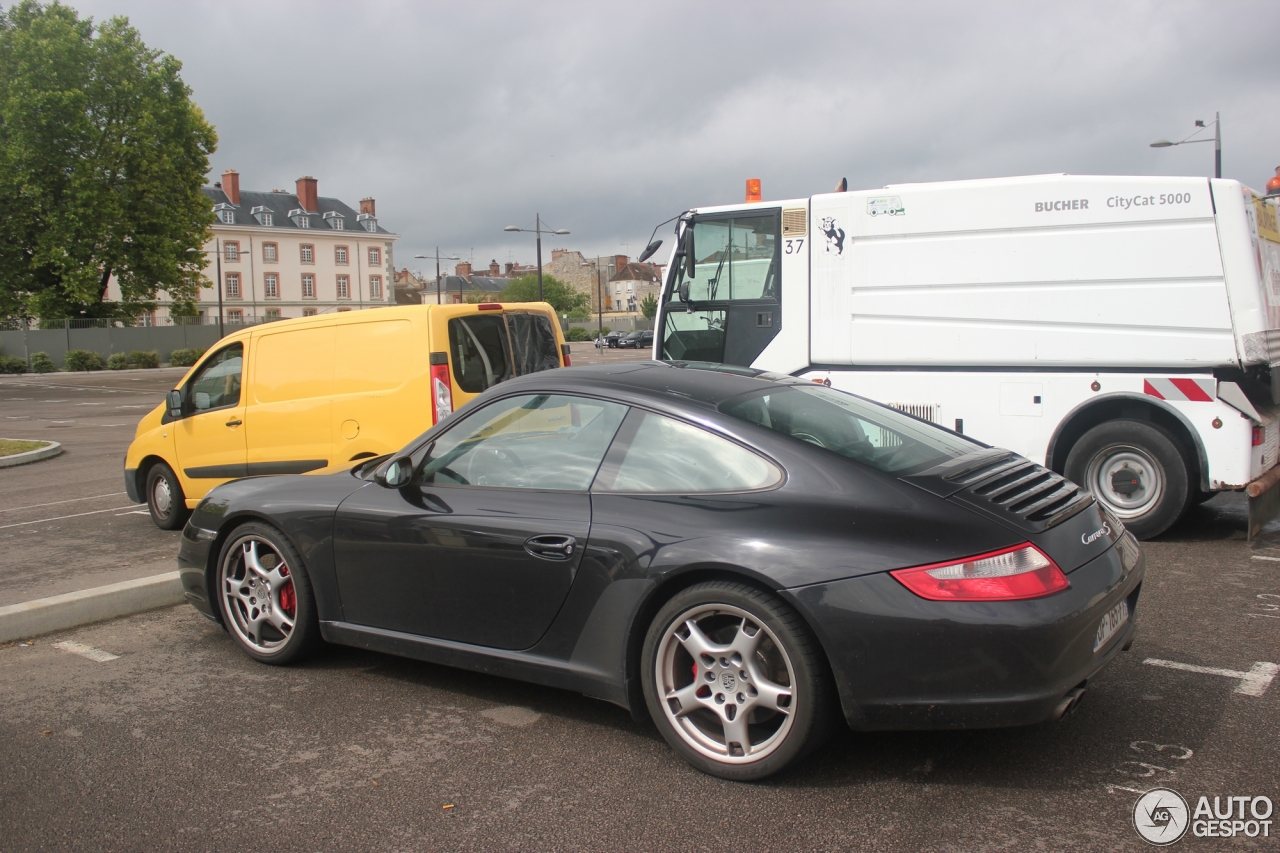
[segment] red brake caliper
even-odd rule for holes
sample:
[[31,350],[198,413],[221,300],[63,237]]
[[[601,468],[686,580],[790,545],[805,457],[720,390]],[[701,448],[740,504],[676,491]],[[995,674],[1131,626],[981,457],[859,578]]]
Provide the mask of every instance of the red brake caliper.
[[[294,618],[296,606],[295,592],[291,580],[287,585],[282,588],[280,592],[280,603],[281,607],[290,618]],[[288,571],[287,566],[282,565],[279,572],[283,576],[288,577]]]

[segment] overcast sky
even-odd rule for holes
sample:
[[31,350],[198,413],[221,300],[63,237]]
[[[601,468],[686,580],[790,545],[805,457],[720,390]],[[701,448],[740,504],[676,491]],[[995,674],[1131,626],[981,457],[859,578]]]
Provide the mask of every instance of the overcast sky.
[[440,249],[465,259],[533,262],[533,235],[502,233],[509,223],[532,228],[535,214],[573,234],[543,242],[591,253],[638,254],[656,224],[691,206],[741,201],[746,177],[761,177],[766,200],[830,191],[841,176],[855,189],[895,183],[1042,173],[1212,175],[1213,144],[1151,150],[1149,141],[1186,137],[1195,121],[1222,112],[1224,174],[1261,190],[1280,160],[1280,2],[997,2],[766,3],[687,0],[677,3],[326,2],[69,0],[85,16],[127,15],[149,45],[180,58],[184,77],[220,137],[210,176],[235,167],[246,190],[290,189],[304,173],[318,177],[321,194],[356,204],[364,195],[376,197],[380,223],[400,235],[395,264],[435,272],[412,256]]

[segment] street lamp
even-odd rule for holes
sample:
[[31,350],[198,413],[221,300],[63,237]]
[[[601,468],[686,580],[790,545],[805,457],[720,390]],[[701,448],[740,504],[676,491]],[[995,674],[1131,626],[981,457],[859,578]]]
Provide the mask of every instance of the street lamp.
[[569,231],[565,229],[549,230],[541,228],[540,214],[536,214],[536,229],[523,229],[516,226],[508,226],[503,229],[507,232],[533,232],[537,234],[537,256],[538,278],[538,300],[543,302],[543,282],[541,248],[541,236],[543,232],[558,235],[569,235]]
[[[597,281],[597,297],[598,319],[598,338],[603,336],[602,330],[603,326],[602,321],[602,309],[603,309],[600,260],[602,256],[596,256],[594,264],[596,269]],[[611,261],[608,265],[608,269],[613,270],[615,264]],[[593,264],[584,261],[580,266],[592,266]]]
[[[224,336],[223,325],[223,289],[220,263],[221,259],[220,238],[215,238],[215,252],[216,270],[218,293],[218,317],[219,339]],[[207,250],[191,248],[186,253],[207,253]]]
[[1221,153],[1220,114],[1215,111],[1215,119],[1212,123],[1215,130],[1214,138],[1191,139],[1206,127],[1206,123],[1202,120],[1195,120],[1197,130],[1184,140],[1173,142],[1166,140],[1161,140],[1151,143],[1149,147],[1158,148],[1164,148],[1187,144],[1206,142],[1215,142],[1215,178],[1222,178]]
[[434,256],[416,255],[414,257],[420,259],[429,259],[434,257],[436,262],[437,303],[442,305],[440,260],[460,260],[460,257],[454,256],[441,256],[438,245]]

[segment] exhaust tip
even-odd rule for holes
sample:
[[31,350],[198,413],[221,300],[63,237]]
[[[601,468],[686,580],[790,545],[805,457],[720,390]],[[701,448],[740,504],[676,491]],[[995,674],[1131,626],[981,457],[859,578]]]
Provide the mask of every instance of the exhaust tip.
[[1050,720],[1055,721],[1063,719],[1069,713],[1074,710],[1079,703],[1085,692],[1085,688],[1082,684],[1068,692],[1058,704],[1055,708]]

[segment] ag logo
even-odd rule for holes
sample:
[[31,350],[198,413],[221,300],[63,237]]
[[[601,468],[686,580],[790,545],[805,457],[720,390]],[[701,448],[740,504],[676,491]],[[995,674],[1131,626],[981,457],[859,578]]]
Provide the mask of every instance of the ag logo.
[[1135,828],[1142,838],[1153,845],[1162,846],[1172,844],[1181,839],[1188,829],[1189,821],[1189,811],[1186,801],[1175,791],[1165,788],[1156,788],[1146,792],[1140,797],[1134,807],[1133,820]]

